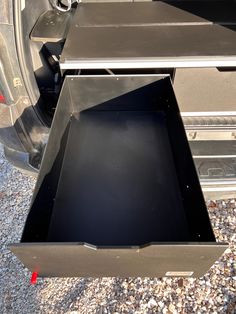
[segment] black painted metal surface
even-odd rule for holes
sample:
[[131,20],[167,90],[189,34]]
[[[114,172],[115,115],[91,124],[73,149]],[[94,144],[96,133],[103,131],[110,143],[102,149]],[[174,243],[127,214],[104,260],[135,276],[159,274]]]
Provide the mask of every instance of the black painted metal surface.
[[136,59],[141,62],[143,59],[154,58],[158,59],[170,57],[193,57],[236,56],[236,50],[235,44],[236,34],[234,31],[219,25],[161,26],[144,26],[106,27],[76,27],[75,19],[71,26],[63,52],[61,62],[69,63],[70,61],[77,62],[97,60],[102,63],[105,59],[115,61],[115,59]]
[[212,23],[205,19],[175,7],[170,4],[159,1],[152,2],[129,2],[101,3],[82,3],[77,7],[78,25],[83,27],[122,26],[140,26],[157,25],[174,24],[172,25],[181,24],[191,24]]
[[81,113],[79,120],[72,119],[63,165],[48,236],[48,242],[74,242],[78,241],[90,243],[94,245],[142,245],[154,241],[188,241],[189,237],[188,226],[179,188],[165,120],[166,118],[163,112],[147,111],[90,111]]
[[76,9],[67,37],[60,61],[61,69],[78,69],[131,68],[165,68],[178,67],[235,66],[236,58],[236,46],[235,19],[232,14],[235,7],[234,2],[211,1],[188,4],[183,1],[169,2],[153,1],[155,2],[115,3],[82,3]]
[[141,248],[104,248],[96,249],[80,243],[33,243],[24,243],[11,246],[11,249],[30,271],[38,271],[40,277],[76,277],[100,277],[104,276],[137,277],[161,277],[165,276],[167,272],[173,272],[179,277],[188,276],[201,277],[206,272],[225,250],[227,246],[218,244],[217,246],[213,243],[203,244],[185,244],[180,245],[174,244],[155,244]]
[[221,24],[232,25],[236,23],[236,17],[234,13],[236,9],[236,5],[234,1],[205,1],[168,1],[132,2],[95,3],[80,3],[77,9],[79,14],[78,25],[83,27],[88,26],[98,27],[105,26],[114,26],[137,25],[141,26],[154,25],[186,25],[217,24]]
[[65,40],[67,31],[71,18],[71,13],[66,12],[62,13],[55,9],[56,10],[50,10],[45,12],[40,16],[33,29],[30,36],[31,40],[35,41],[44,42],[57,42]]

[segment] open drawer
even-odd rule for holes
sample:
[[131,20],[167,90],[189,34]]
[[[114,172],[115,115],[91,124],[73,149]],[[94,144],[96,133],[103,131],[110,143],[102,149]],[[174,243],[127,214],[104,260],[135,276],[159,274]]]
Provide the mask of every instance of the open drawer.
[[157,75],[137,75],[133,76],[67,76],[62,89],[34,194],[31,207],[20,244],[11,244],[11,249],[30,270],[38,272],[40,276],[162,276],[166,275],[187,276],[202,276],[224,251],[227,245],[216,243],[185,133],[178,107],[169,76]]

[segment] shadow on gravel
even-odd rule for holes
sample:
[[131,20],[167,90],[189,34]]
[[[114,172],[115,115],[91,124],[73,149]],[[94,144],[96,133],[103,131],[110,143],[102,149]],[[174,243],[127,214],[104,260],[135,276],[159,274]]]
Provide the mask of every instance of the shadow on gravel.
[[11,253],[6,250],[1,257],[0,286],[1,290],[0,301],[0,312],[5,314],[16,313],[40,313],[40,304],[37,298],[39,286],[32,286],[30,283],[30,278],[31,274],[23,267]]
[[[131,278],[124,279],[114,278],[113,283],[113,288],[111,294],[107,296],[102,306],[98,304],[96,311],[97,314],[110,313],[120,313],[121,308],[123,308],[125,313],[134,313],[136,310],[142,312],[143,305],[148,312],[144,311],[144,313],[159,313],[157,314],[165,313],[169,314],[178,313],[184,314],[201,313],[213,313],[213,308],[215,309],[214,313],[231,314],[236,314],[236,294],[233,298],[229,289],[212,285],[212,291],[210,295],[204,291],[207,286],[209,286],[209,280],[204,281],[204,283],[200,283],[203,278],[197,280],[191,283],[188,279],[184,280],[184,286],[179,288],[178,283],[179,279],[168,279],[169,283],[165,282],[167,278],[163,279],[156,279],[146,278],[147,281],[153,283],[145,285],[141,279]],[[176,291],[177,289],[181,289],[181,293],[179,295]],[[214,303],[214,307],[209,301],[210,297]],[[176,309],[172,311],[169,310],[171,307]],[[124,288],[124,282],[127,288]],[[140,289],[138,293],[136,288]],[[178,307],[179,303],[182,306]]]
[[57,312],[54,313],[59,313],[63,308],[63,313],[67,312],[72,311],[75,306],[75,302],[76,303],[83,297],[85,292],[88,287],[88,284],[94,280],[90,278],[82,278],[79,280],[77,279],[74,285],[71,285],[70,287],[63,296],[55,305],[56,306],[52,309]]

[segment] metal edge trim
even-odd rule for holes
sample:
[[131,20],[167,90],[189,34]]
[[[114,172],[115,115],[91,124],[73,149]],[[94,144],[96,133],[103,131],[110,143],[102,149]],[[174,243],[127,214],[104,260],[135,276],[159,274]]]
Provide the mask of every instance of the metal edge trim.
[[216,57],[192,57],[158,58],[150,58],[140,59],[136,58],[120,59],[116,58],[112,59],[91,59],[93,58],[66,61],[68,60],[61,60],[60,65],[61,69],[84,69],[119,68],[175,68],[179,67],[183,68],[188,67],[232,67],[236,66],[236,56],[224,57],[220,56]]

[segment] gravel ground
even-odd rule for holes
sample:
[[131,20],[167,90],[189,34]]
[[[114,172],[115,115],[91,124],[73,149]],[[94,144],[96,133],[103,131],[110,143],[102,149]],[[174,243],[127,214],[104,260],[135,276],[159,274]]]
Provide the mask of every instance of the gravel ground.
[[69,314],[82,313],[169,313],[236,313],[236,199],[224,201],[212,201],[208,203],[209,212],[216,236],[218,241],[230,241],[230,247],[221,259],[215,263],[205,276],[199,279],[142,278],[129,278],[125,279],[113,278],[94,279],[70,278],[39,279],[37,286],[29,285],[30,274],[14,256],[7,250],[7,244],[19,241],[23,228],[29,206],[35,179],[22,174],[11,166],[4,158],[2,148],[0,146],[0,221],[1,225],[0,232],[0,313],[65,313]]

